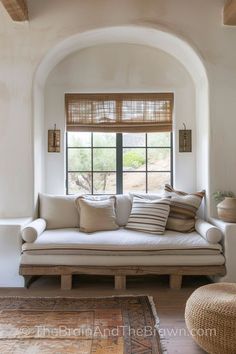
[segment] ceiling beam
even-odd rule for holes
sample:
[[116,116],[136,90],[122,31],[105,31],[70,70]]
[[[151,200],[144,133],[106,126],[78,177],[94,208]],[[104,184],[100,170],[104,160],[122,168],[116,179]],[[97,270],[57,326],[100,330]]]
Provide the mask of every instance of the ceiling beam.
[[29,19],[28,16],[28,8],[26,2],[26,0],[1,0],[2,3],[9,14],[13,21],[26,21]]
[[227,25],[236,26],[236,0],[227,0],[224,7],[224,24]]

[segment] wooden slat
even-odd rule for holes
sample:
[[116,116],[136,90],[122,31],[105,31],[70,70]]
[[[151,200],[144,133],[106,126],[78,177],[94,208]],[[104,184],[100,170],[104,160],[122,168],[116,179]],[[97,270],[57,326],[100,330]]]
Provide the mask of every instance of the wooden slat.
[[122,275],[123,276],[117,275],[115,277],[115,289],[118,290],[125,290],[126,288],[126,276]]
[[181,289],[182,281],[182,275],[176,274],[171,274],[170,277],[170,288],[173,289]]
[[13,21],[26,21],[29,19],[28,14],[28,8],[26,2],[26,0],[1,0],[2,3],[6,9]]
[[66,274],[68,275],[61,275],[61,289],[64,290],[71,290],[72,286],[72,275],[70,274]]
[[231,0],[227,1],[224,7],[224,23],[225,25],[229,25],[236,26],[236,0]]

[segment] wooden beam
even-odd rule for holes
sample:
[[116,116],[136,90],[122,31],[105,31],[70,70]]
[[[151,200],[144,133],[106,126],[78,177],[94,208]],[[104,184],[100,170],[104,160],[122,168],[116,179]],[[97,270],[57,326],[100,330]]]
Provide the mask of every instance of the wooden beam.
[[26,21],[29,19],[28,14],[28,8],[26,2],[26,0],[1,0],[2,3],[9,14],[13,21]]
[[236,0],[228,0],[225,5],[224,8],[224,24],[227,25],[236,26]]
[[120,276],[135,275],[155,274],[164,275],[174,274],[181,275],[217,275],[222,276],[226,274],[226,269],[224,265],[208,266],[109,266],[83,266],[41,265],[33,265],[24,264],[20,265],[19,274],[24,276],[29,275],[59,275],[80,274],[103,275],[116,275]]

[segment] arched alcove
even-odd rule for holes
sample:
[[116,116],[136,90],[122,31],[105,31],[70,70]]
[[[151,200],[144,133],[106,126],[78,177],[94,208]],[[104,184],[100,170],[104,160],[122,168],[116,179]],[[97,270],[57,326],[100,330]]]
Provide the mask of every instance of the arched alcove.
[[[210,174],[209,165],[209,148],[210,144],[209,127],[209,106],[208,81],[206,71],[202,60],[199,54],[187,42],[175,35],[160,29],[140,26],[122,26],[103,28],[79,33],[66,39],[50,50],[48,54],[44,57],[37,70],[34,82],[34,168],[35,177],[34,180],[35,186],[34,190],[35,194],[35,201],[39,192],[44,191],[43,178],[44,174],[43,147],[45,144],[45,134],[43,125],[44,107],[44,87],[48,76],[54,67],[69,55],[82,49],[94,46],[116,43],[122,43],[142,45],[160,49],[177,59],[185,68],[192,78],[195,87],[196,117],[195,131],[196,141],[196,189],[206,189],[208,195],[211,193],[209,183]],[[207,206],[207,210],[209,214],[209,206]]]

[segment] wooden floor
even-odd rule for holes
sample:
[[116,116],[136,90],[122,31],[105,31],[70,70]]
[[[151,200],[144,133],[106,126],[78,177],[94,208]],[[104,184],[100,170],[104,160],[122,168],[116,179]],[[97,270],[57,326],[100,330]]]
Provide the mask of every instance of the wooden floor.
[[184,317],[184,310],[186,301],[193,291],[200,286],[207,284],[210,281],[204,277],[184,277],[183,282],[183,286],[181,290],[171,290],[168,286],[168,277],[162,276],[128,277],[127,285],[127,289],[123,291],[114,290],[112,278],[108,277],[80,276],[75,276],[73,284],[73,290],[65,291],[60,291],[60,279],[55,277],[42,277],[34,282],[28,290],[23,288],[0,288],[0,296],[68,296],[83,297],[106,296],[124,294],[128,295],[145,294],[152,296],[155,302],[162,330],[165,334],[166,340],[166,348],[169,354],[201,354],[205,352],[199,348],[188,334],[185,326]]

